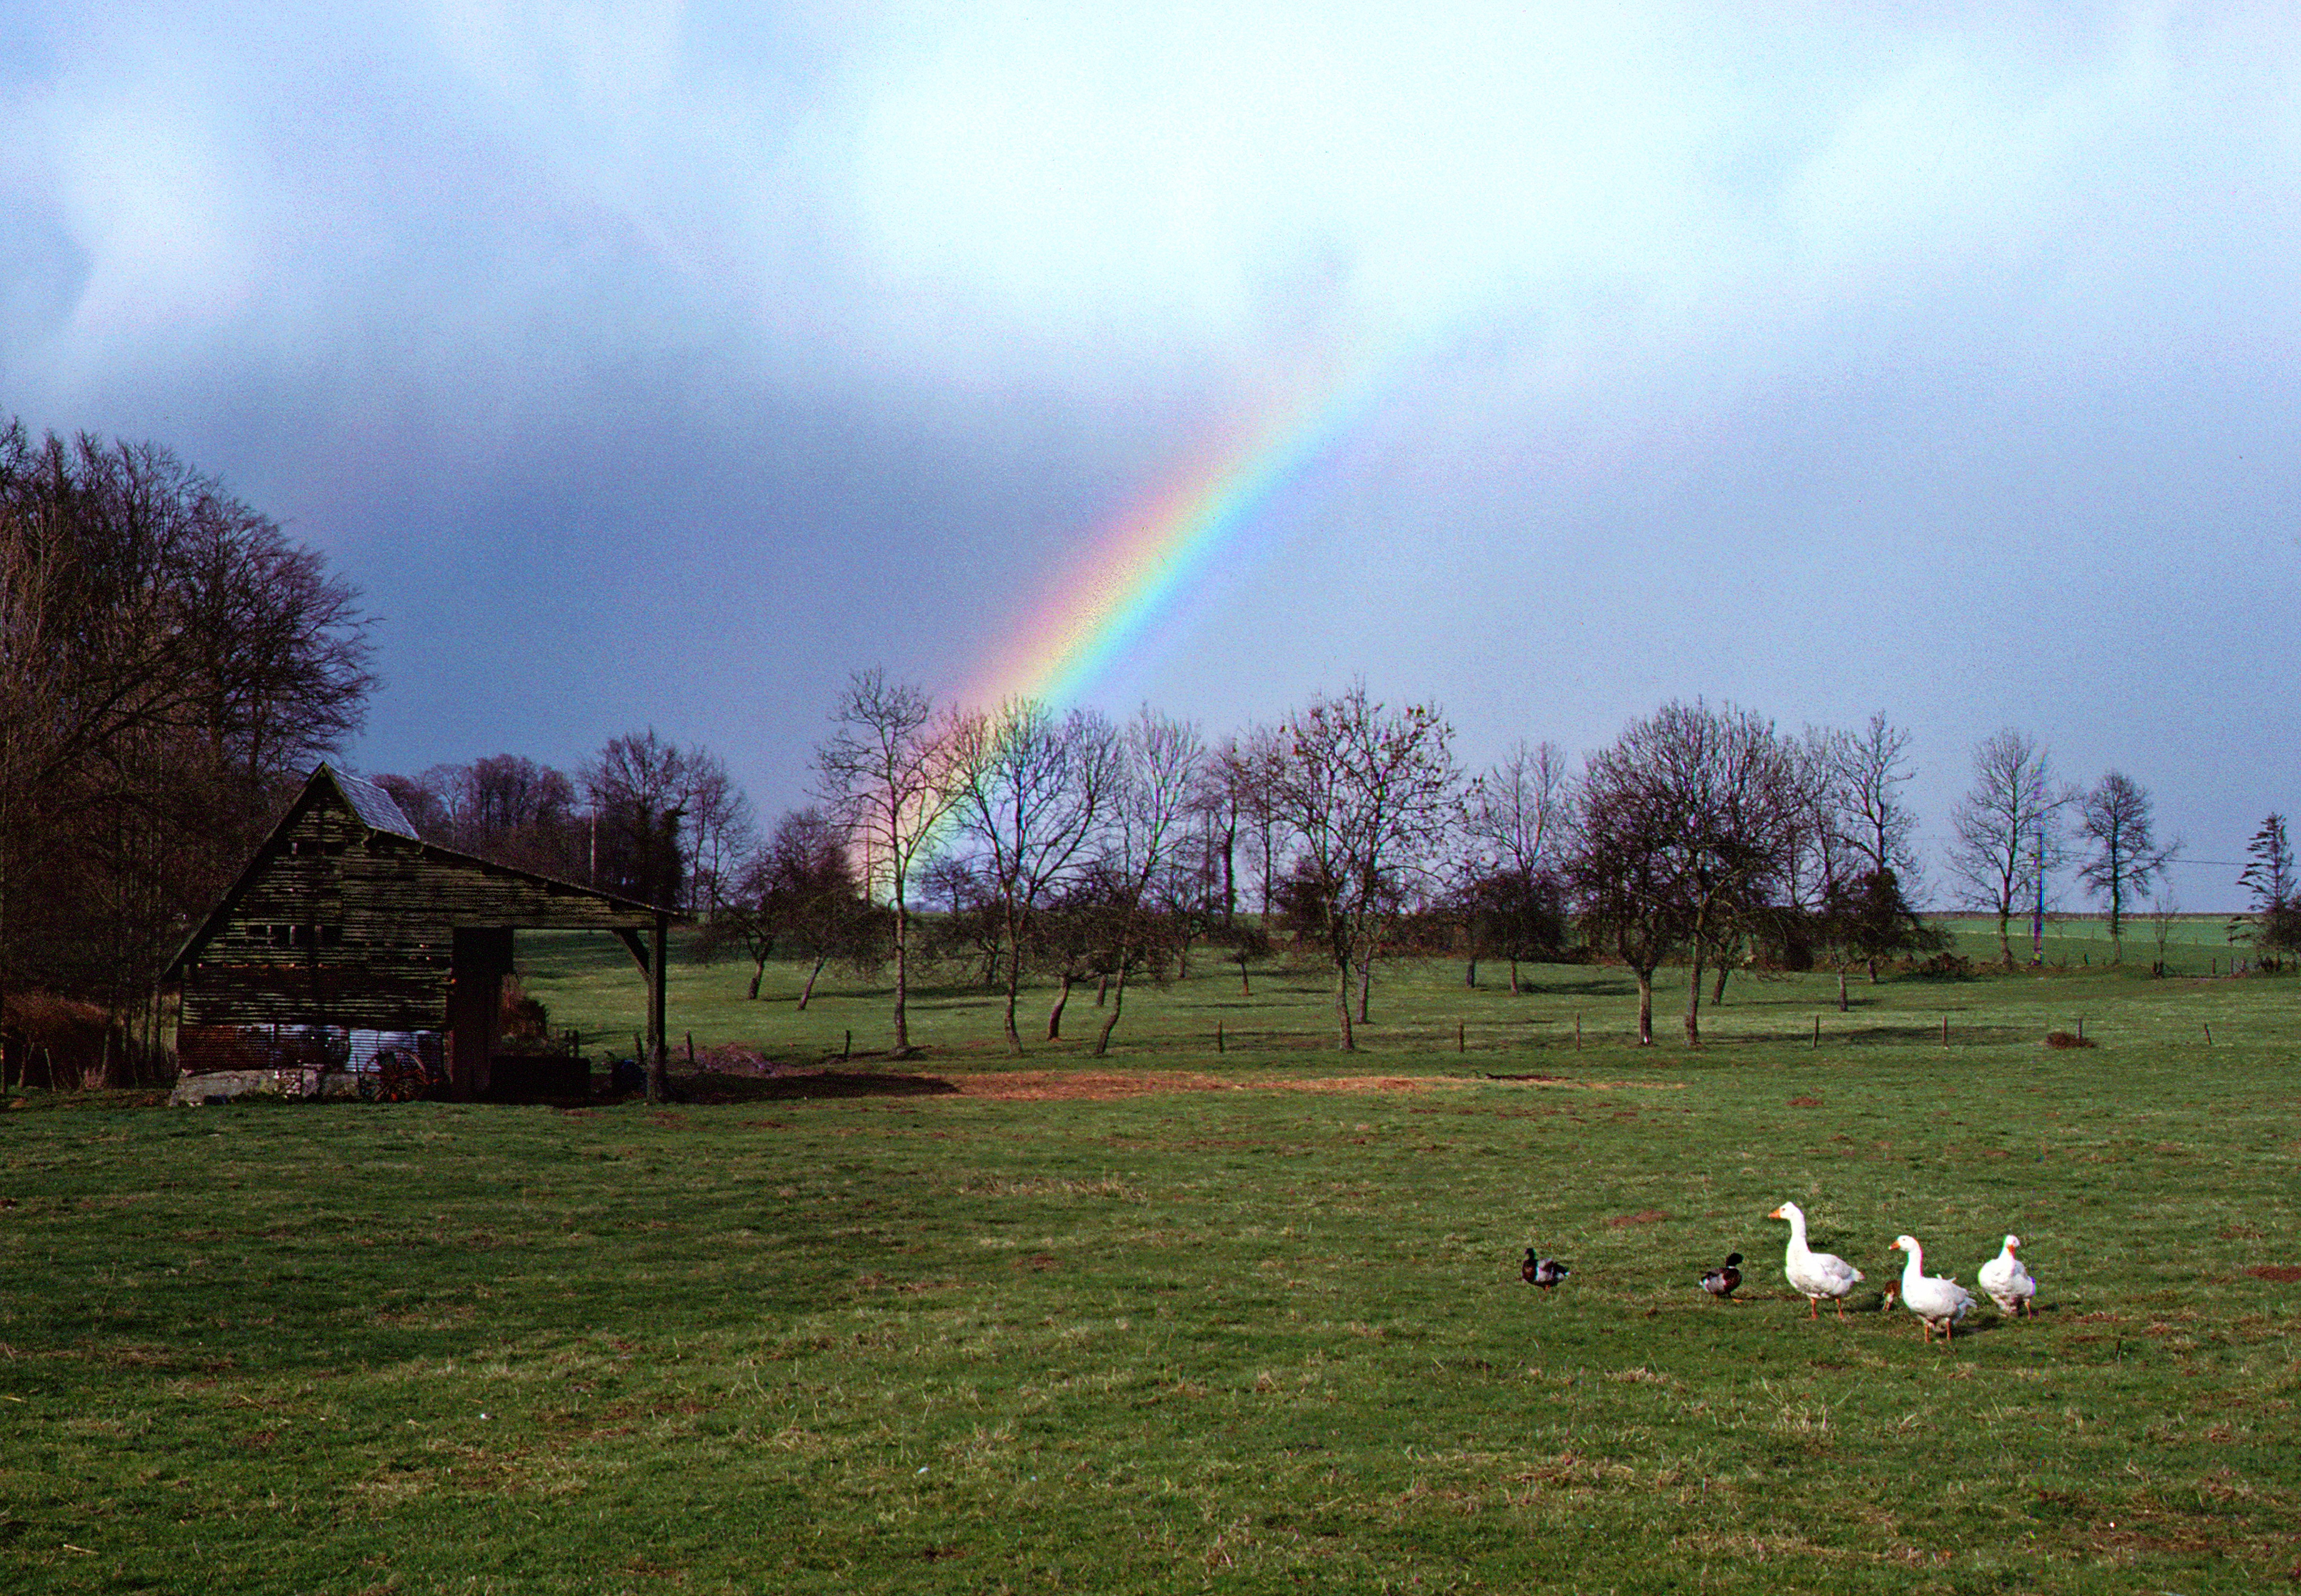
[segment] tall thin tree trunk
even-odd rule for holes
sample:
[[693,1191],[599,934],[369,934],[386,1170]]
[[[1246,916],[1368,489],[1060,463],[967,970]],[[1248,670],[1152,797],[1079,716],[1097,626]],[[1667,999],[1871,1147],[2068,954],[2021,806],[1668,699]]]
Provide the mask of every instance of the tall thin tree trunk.
[[1018,1002],[1022,959],[1019,940],[1020,925],[1018,920],[1010,915],[1008,925],[1008,956],[1003,1021],[1004,1036],[1011,1057],[1024,1053],[1016,1018]]
[[809,1001],[817,980],[827,961],[828,954],[817,955],[796,1006],[798,1011],[804,1011]]
[[1059,1040],[1061,1021],[1074,982],[1074,976],[1067,971],[1060,973],[1058,996],[1051,1007],[1047,1023],[1046,1040],[1050,1041]]
[[1641,967],[1636,971],[1639,1000],[1637,1027],[1639,1047],[1653,1046],[1653,971],[1650,968]]
[[1247,997],[1252,995],[1246,950],[1243,945],[1238,949],[1237,957],[1242,981],[1242,995]]
[[1108,1014],[1098,1033],[1092,1056],[1100,1058],[1106,1054],[1111,1035],[1121,1017],[1127,970],[1127,961],[1122,958],[1116,985],[1111,990]]
[[907,1019],[908,935],[910,922],[899,887],[895,896],[894,948],[895,952],[895,983],[893,1017],[893,1050],[898,1057],[907,1055],[909,1049]]
[[2002,905],[1997,916],[1997,927],[2004,967],[2009,973],[2016,967],[2010,940],[2010,927],[2011,913],[2010,907]]
[[1351,971],[1348,955],[1337,955],[1336,1014],[1338,1021],[1340,1050],[1350,1052],[1356,1051],[1351,1023]]
[[1510,988],[1511,995],[1515,997],[1521,995],[1519,966],[1518,959],[1514,957],[1510,961]]
[[1370,990],[1372,971],[1377,948],[1369,948],[1368,954],[1360,961],[1357,1022],[1361,1024],[1369,1023]]
[[765,965],[766,961],[763,957],[754,961],[754,971],[749,982],[748,996],[749,1000],[755,1001],[758,999],[760,988],[764,974]]
[[1713,982],[1711,1001],[1713,1007],[1722,1007],[1731,967],[1729,957],[1725,954],[1721,954]]
[[1846,973],[1842,967],[1837,973],[1837,1008],[1840,1013],[1849,1012],[1849,1002]]
[[1684,1022],[1686,1046],[1697,1049],[1701,1044],[1699,1015],[1704,964],[1702,955],[1696,951],[1689,977],[1687,1006]]
[[1477,970],[1478,959],[1474,952],[1468,957],[1466,968],[1465,985],[1467,989],[1475,990],[1477,986]]
[[1104,1007],[1108,1000],[1110,986],[1110,976],[1109,972],[1104,972],[1100,974],[1094,1006],[1098,1008]]

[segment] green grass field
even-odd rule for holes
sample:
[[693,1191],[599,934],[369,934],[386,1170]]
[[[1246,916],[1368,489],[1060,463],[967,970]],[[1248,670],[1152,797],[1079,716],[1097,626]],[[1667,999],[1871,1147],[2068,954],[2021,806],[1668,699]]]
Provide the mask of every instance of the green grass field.
[[[1629,1048],[1628,982],[1607,969],[1541,968],[1514,999],[1495,965],[1468,991],[1459,964],[1385,969],[1360,1055],[1335,1054],[1318,972],[1199,966],[1189,980],[1133,993],[1110,1058],[1087,1061],[1093,993],[1074,997],[1065,1043],[1008,1059],[983,992],[931,986],[913,1016],[924,1057],[884,1062],[884,987],[836,974],[804,1015],[786,968],[749,1004],[738,965],[674,968],[674,1037],[752,1045],[799,1074],[720,1085],[690,1106],[141,1107],[121,1099],[31,1099],[0,1120],[0,1584],[12,1591],[909,1591],[2245,1592],[2280,1585],[2301,1561],[2298,979],[2152,979],[2133,942],[2128,967],[1852,986],[1842,1015],[1833,977],[1736,978],[1699,1054],[1674,1043],[1678,986],[1662,989],[1656,1049]],[[1878,1300],[1903,1230],[1966,1282],[2011,1228],[2043,1284],[2037,1317],[2002,1324],[1986,1304],[1946,1352]],[[613,942],[523,938],[526,984],[604,1049],[637,1022],[641,984]],[[1785,1198],[1868,1276],[1845,1322],[1811,1322],[1779,1279]],[[1730,1249],[1747,1254],[1746,1303],[1712,1303],[1693,1283]],[[1571,1263],[1572,1279],[1545,1296],[1515,1278],[1529,1243]],[[848,1096],[794,1096],[853,1032]],[[2092,1049],[2046,1050],[2042,1036],[2083,1021]]]

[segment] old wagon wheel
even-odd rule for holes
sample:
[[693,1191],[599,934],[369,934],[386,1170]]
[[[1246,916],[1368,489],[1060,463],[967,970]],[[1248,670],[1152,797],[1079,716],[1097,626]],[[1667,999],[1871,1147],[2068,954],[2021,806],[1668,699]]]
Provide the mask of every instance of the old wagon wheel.
[[373,1099],[389,1102],[409,1102],[423,1097],[431,1083],[429,1073],[417,1055],[406,1049],[395,1048],[380,1050],[374,1057]]

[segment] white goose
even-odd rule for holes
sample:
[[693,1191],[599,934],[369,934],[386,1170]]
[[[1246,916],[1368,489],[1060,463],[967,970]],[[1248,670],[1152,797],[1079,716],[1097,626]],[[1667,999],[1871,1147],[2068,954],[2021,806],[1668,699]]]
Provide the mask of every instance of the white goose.
[[2031,1301],[2037,1291],[2036,1283],[2014,1250],[2022,1244],[2017,1234],[2005,1234],[2001,1253],[1979,1268],[1977,1282],[2004,1315],[2015,1316],[2035,1312]]
[[1792,1232],[1786,1247],[1784,1273],[1792,1287],[1810,1299],[1810,1318],[1818,1318],[1819,1302],[1824,1296],[1835,1299],[1838,1318],[1844,1319],[1843,1299],[1864,1277],[1859,1270],[1835,1255],[1814,1252],[1807,1246],[1805,1215],[1795,1202],[1784,1202],[1768,1216],[1788,1221]]
[[1900,1284],[1903,1304],[1920,1318],[1926,1341],[1930,1341],[1937,1328],[1943,1333],[1945,1348],[1954,1333],[1954,1324],[1969,1311],[1973,1302],[1972,1295],[1951,1278],[1929,1276],[1922,1273],[1922,1246],[1912,1235],[1898,1235],[1893,1245],[1908,1255]]

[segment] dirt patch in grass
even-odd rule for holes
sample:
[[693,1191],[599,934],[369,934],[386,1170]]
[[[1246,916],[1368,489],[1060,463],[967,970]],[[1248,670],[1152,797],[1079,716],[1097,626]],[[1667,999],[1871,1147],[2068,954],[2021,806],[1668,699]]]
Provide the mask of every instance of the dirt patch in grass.
[[[769,1078],[722,1074],[676,1077],[674,1086],[687,1102],[713,1105],[830,1098],[949,1096],[960,1090],[949,1081],[934,1076],[900,1073],[825,1068],[794,1072]],[[663,1116],[662,1123],[683,1124],[680,1116]]]
[[959,1078],[953,1085],[958,1096],[993,1100],[1108,1100],[1151,1095],[1247,1090],[1279,1090],[1321,1093],[1407,1092],[1460,1087],[1469,1083],[1452,1078],[1360,1075],[1240,1081],[1188,1073],[1049,1072],[1021,1071]]
[[2252,1276],[2265,1281],[2280,1283],[2301,1283],[2301,1266],[2283,1265],[2263,1265],[2251,1267],[2246,1272]]

